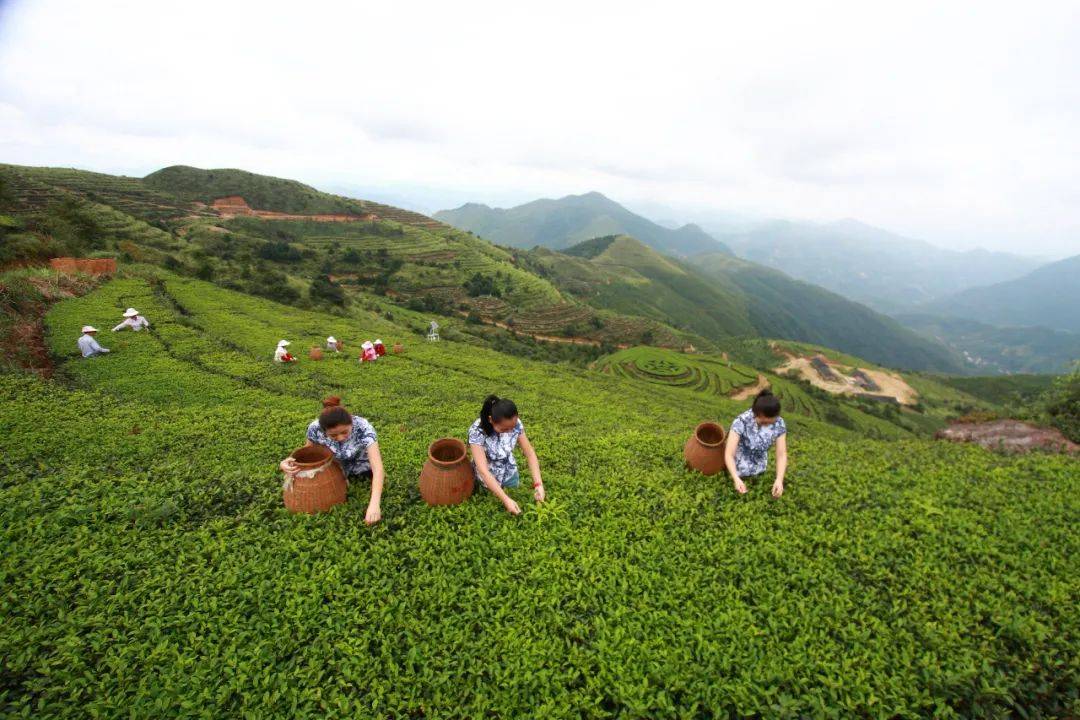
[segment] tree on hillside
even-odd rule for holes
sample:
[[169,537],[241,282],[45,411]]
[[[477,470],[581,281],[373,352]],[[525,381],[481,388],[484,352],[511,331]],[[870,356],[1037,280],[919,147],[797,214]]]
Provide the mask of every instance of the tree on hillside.
[[258,253],[259,257],[277,262],[294,263],[299,262],[302,258],[301,252],[288,243],[280,241],[272,241],[260,246]]
[[317,302],[325,302],[340,306],[344,306],[346,302],[346,296],[341,286],[325,275],[319,275],[313,281],[309,290],[309,295],[312,301]]
[[490,295],[496,297],[501,297],[501,293],[493,277],[484,275],[480,273],[476,273],[463,284],[463,286],[470,297],[477,297],[483,295]]

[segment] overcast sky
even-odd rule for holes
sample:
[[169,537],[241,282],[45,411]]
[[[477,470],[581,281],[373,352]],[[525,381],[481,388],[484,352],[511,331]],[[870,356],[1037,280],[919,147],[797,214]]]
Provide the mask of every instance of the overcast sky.
[[499,205],[597,190],[634,207],[670,208],[670,220],[702,220],[714,213],[827,220],[851,217],[952,248],[983,247],[1054,256],[1080,253],[1080,2],[765,2],[699,3],[557,2],[271,2],[0,0],[0,162],[70,166],[139,176],[170,164],[240,168],[303,180],[318,187],[368,189],[430,207],[473,200]]

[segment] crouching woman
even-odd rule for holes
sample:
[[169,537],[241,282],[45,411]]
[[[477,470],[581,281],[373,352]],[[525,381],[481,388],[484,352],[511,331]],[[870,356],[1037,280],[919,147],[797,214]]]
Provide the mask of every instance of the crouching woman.
[[[309,424],[307,432],[307,445],[322,445],[331,450],[348,479],[371,480],[371,494],[365,517],[365,524],[372,525],[381,520],[381,499],[384,483],[384,469],[375,429],[365,418],[353,415],[341,405],[339,397],[328,397],[323,403],[323,409],[318,418]],[[279,464],[283,472],[291,475],[298,471],[295,462],[290,456]]]
[[787,467],[786,424],[780,415],[781,407],[779,399],[769,390],[762,390],[756,397],[751,408],[738,415],[732,423],[725,448],[725,464],[732,478],[736,491],[741,494],[748,492],[744,480],[756,479],[766,472],[769,448],[776,444],[776,477],[772,487],[772,496],[778,498],[784,493],[784,479]]
[[506,489],[519,487],[520,478],[514,453],[515,446],[520,446],[525,456],[533,483],[534,499],[540,504],[546,497],[537,455],[526,434],[518,415],[518,410],[513,401],[492,395],[483,402],[479,417],[468,430],[468,438],[477,480],[502,502],[506,510],[515,516],[521,513],[519,505],[506,493]]

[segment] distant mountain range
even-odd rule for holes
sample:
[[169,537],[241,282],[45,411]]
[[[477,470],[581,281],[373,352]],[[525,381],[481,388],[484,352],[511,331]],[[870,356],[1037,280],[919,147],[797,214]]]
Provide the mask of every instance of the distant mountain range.
[[595,237],[628,235],[663,253],[681,257],[707,252],[731,253],[731,249],[696,225],[689,224],[673,229],[659,224],[634,213],[596,191],[581,195],[572,195],[557,199],[541,199],[507,209],[489,207],[483,204],[469,203],[456,209],[437,212],[433,217],[455,227],[469,231],[498,244],[526,249],[540,246],[558,250]]
[[663,255],[629,236],[608,236],[587,241],[559,252],[538,248],[521,255],[522,265],[548,280],[565,293],[603,309],[648,317],[702,336],[724,348],[726,337],[757,336],[787,338],[837,348],[875,362],[913,369],[963,372],[967,369],[959,354],[906,328],[890,318],[819,287],[793,279],[783,273],[720,252],[698,255],[687,261]]
[[919,307],[919,312],[970,319],[999,326],[1043,327],[1080,333],[1080,255],[1045,265],[1018,278],[981,287],[973,287],[945,296]]
[[1041,260],[1018,255],[980,250],[961,252],[943,249],[923,241],[904,237],[854,220],[848,219],[824,224],[784,221],[767,222],[743,233],[721,235],[722,239],[741,257],[781,270],[799,279],[814,283],[883,312],[904,312],[949,293],[1017,278],[1043,264]]
[[[553,255],[535,251],[530,259],[564,291],[586,297],[591,304],[626,313],[637,313],[709,338],[743,332],[799,339],[848,351],[879,362],[963,372],[976,368],[991,372],[1058,372],[1076,358],[1074,336],[1062,332],[1080,327],[1080,314],[1064,310],[1080,305],[1076,284],[1080,274],[1068,261],[1046,265],[1038,258],[983,250],[951,251],[850,219],[821,224],[780,220],[718,226],[713,237],[697,225],[651,221],[596,192],[553,200],[539,200],[503,210],[473,203],[435,214],[438,219],[500,244],[525,248],[542,247],[565,252]],[[654,252],[646,253],[630,239],[639,240]],[[898,316],[902,323],[878,313]]]

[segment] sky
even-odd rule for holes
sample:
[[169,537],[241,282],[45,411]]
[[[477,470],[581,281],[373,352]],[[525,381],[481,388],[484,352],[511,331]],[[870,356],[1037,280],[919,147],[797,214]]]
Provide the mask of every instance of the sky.
[[301,180],[325,190],[358,192],[431,210],[473,201],[499,206],[596,190],[660,219],[718,225],[733,219],[781,217],[821,222],[850,217],[953,249],[986,248],[1055,258],[1080,253],[1080,2],[875,2],[561,2],[304,2],[0,0],[0,162],[73,167],[140,176],[164,166],[234,167]]

